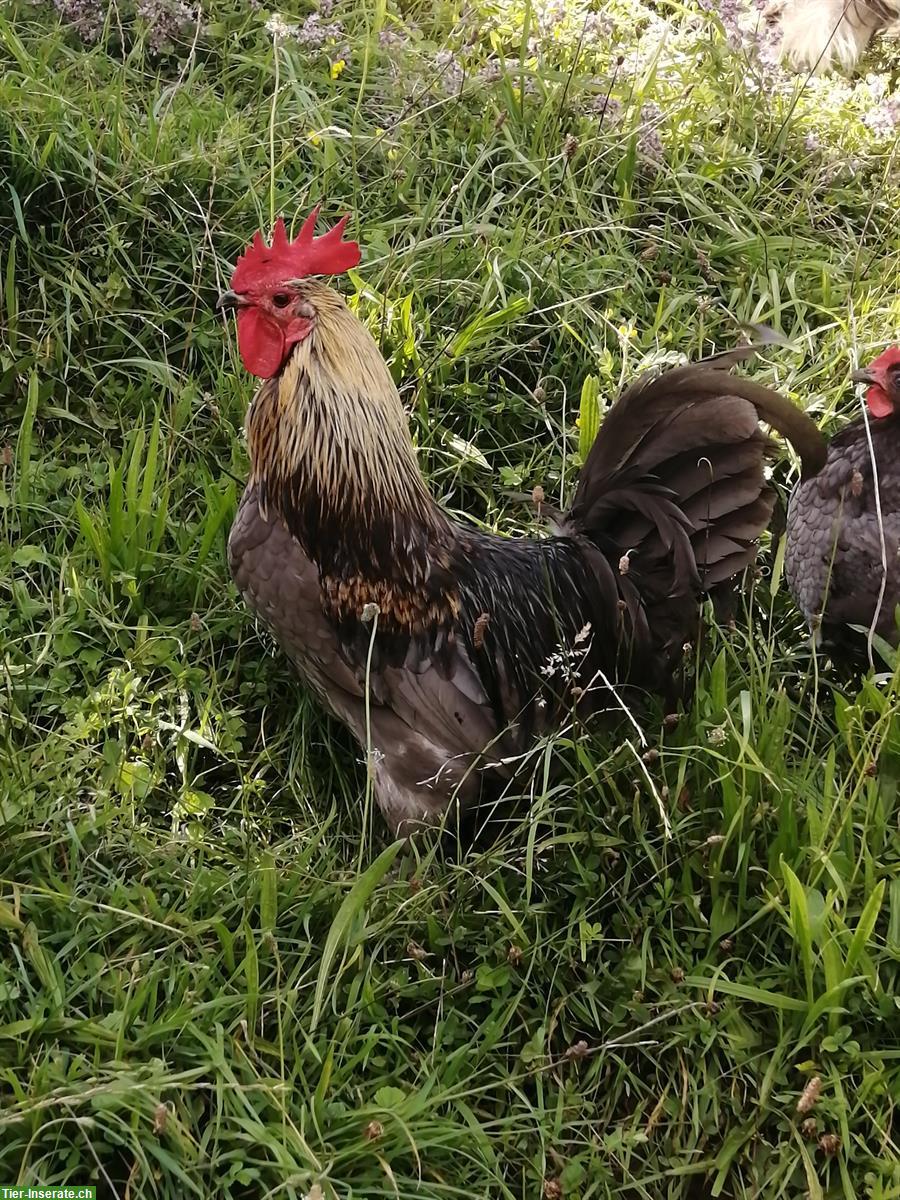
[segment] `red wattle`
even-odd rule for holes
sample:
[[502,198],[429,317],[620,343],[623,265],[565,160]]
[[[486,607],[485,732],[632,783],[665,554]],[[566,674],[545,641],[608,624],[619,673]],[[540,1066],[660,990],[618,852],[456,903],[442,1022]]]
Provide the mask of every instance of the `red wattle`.
[[872,386],[867,390],[865,398],[871,415],[876,418],[884,418],[891,415],[893,411],[893,406],[887,394],[883,388],[877,384]]
[[285,343],[282,331],[276,323],[254,306],[247,306],[239,309],[237,316],[238,344],[244,366],[251,374],[264,379],[273,377],[282,366],[285,356]]

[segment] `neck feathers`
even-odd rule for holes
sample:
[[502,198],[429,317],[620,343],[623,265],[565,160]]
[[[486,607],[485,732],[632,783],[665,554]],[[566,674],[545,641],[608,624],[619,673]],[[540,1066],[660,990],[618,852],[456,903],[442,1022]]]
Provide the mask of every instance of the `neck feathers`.
[[374,339],[335,293],[323,286],[315,295],[316,324],[310,336],[296,346],[282,371],[259,388],[246,421],[253,481],[257,486],[263,511],[274,509],[318,567],[327,599],[338,617],[354,616],[371,600],[403,625],[416,624],[448,591],[438,580],[451,577],[447,552],[451,524],[430,495],[420,473],[400,397]]

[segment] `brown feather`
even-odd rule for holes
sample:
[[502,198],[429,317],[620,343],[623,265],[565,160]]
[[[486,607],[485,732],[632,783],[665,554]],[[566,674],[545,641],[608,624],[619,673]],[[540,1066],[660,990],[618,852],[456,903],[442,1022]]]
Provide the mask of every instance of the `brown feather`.
[[374,340],[333,291],[313,280],[296,285],[316,315],[311,335],[295,348],[283,372],[260,387],[246,422],[253,472],[228,544],[232,571],[247,602],[270,627],[301,673],[368,754],[378,802],[395,831],[437,820],[454,798],[463,807],[474,804],[485,783],[496,788],[508,782],[534,734],[615,706],[608,686],[672,693],[685,643],[697,635],[700,594],[752,560],[773,499],[761,469],[769,443],[758,427],[760,416],[791,436],[807,460],[814,461],[816,432],[808,419],[765,388],[727,374],[735,355],[639,380],[612,406],[587,459],[572,507],[554,538],[509,540],[456,523],[431,497],[419,470],[400,398]]

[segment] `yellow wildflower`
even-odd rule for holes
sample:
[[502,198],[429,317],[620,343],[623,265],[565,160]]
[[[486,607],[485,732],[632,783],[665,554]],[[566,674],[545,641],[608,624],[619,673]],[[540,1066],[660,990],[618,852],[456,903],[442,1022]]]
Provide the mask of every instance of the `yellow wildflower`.
[[322,137],[314,130],[309,130],[307,133],[307,140],[315,147],[322,145]]
[[340,59],[332,62],[330,70],[331,79],[334,80],[338,79],[343,72],[346,66],[346,60]]

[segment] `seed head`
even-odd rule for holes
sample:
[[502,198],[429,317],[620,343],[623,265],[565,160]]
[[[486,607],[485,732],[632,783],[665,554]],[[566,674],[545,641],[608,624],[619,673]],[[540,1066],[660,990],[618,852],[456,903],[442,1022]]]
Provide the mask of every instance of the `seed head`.
[[490,622],[490,614],[486,612],[482,612],[475,621],[473,632],[473,644],[475,649],[478,650],[482,648],[487,629]]
[[800,1115],[806,1115],[813,1109],[820,1096],[822,1084],[821,1076],[813,1076],[806,1084],[796,1106],[796,1112]]
[[565,1058],[569,1061],[580,1061],[587,1057],[590,1051],[588,1043],[584,1040],[579,1040],[568,1048],[565,1053]]
[[827,1156],[833,1156],[837,1154],[841,1148],[842,1143],[839,1135],[835,1133],[825,1133],[819,1140],[818,1145],[820,1150]]

